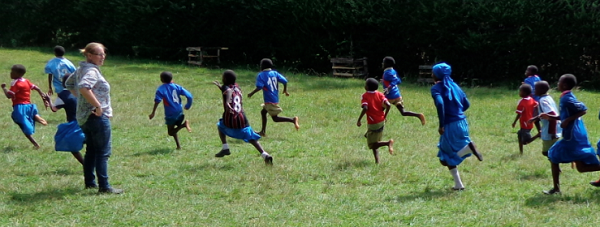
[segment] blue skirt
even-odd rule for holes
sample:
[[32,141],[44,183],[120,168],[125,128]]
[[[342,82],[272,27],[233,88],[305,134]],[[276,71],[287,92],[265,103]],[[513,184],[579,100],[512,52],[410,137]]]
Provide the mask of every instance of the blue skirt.
[[588,139],[587,131],[584,124],[581,120],[576,120],[573,127],[569,129],[572,131],[566,133],[563,130],[563,138],[554,144],[548,151],[548,158],[553,163],[568,163],[576,161],[580,161],[588,165],[600,165],[600,162],[594,149]]
[[452,122],[444,125],[444,134],[440,136],[440,138],[438,146],[439,150],[437,155],[441,161],[446,162],[450,166],[458,166],[463,160],[472,155],[470,154],[460,157],[457,154],[461,149],[468,145],[471,141],[469,135],[468,122],[467,124],[466,118],[458,121]]
[[230,137],[243,140],[246,142],[248,142],[252,140],[258,140],[262,137],[256,133],[250,126],[243,128],[239,129],[235,129],[229,128],[225,126],[222,119],[221,118],[217,124],[219,131]]

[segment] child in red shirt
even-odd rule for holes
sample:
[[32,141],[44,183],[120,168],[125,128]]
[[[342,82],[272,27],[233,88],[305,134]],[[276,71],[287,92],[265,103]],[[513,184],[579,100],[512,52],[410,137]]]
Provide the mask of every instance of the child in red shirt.
[[23,65],[17,64],[12,66],[10,76],[13,80],[11,83],[10,90],[6,90],[6,84],[0,84],[7,98],[12,99],[13,105],[13,111],[11,115],[13,120],[20,128],[37,150],[40,146],[32,137],[35,131],[35,120],[43,125],[47,125],[46,121],[38,115],[38,111],[36,105],[31,103],[30,98],[30,90],[37,90],[43,100],[46,107],[49,105],[45,100],[45,94],[35,85],[23,77],[26,72],[26,68]]
[[540,136],[539,127],[535,126],[538,130],[538,134],[532,137],[530,132],[533,128],[535,124],[527,121],[532,118],[533,118],[534,112],[538,105],[537,101],[531,96],[532,92],[532,87],[527,84],[522,84],[519,90],[519,94],[522,99],[518,103],[516,112],[517,114],[512,126],[514,128],[518,119],[520,123],[520,129],[517,134],[518,136],[519,150],[521,155],[523,152],[523,146],[533,141]]
[[379,85],[378,81],[372,78],[366,80],[365,90],[367,91],[362,96],[361,104],[362,110],[357,122],[357,126],[362,126],[361,121],[364,115],[367,115],[368,130],[365,135],[367,139],[368,147],[373,150],[374,157],[377,164],[379,163],[379,155],[377,149],[383,146],[388,146],[388,150],[390,154],[393,154],[393,145],[394,141],[391,139],[386,142],[382,142],[381,139],[386,117],[390,109],[390,103],[381,92],[377,91]]

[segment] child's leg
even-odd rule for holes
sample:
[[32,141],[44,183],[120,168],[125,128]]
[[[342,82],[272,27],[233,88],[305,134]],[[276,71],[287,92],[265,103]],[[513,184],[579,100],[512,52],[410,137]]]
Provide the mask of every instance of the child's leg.
[[520,154],[523,154],[523,146],[522,139],[523,141],[522,136],[522,135],[519,131],[518,136],[518,141]]
[[176,128],[175,125],[167,125],[168,133],[168,135],[173,137],[176,143],[177,148],[175,149],[181,149],[180,143],[177,134],[177,132],[183,128],[183,127],[179,126],[181,127]]
[[560,182],[559,178],[561,170],[560,169],[559,164],[551,163],[552,174],[553,182],[553,187],[552,189],[548,191],[544,191],[544,193],[549,195],[554,194],[560,193]]
[[297,131],[300,127],[298,123],[298,117],[291,118],[287,117],[282,117],[275,115],[276,116],[271,116],[274,122],[289,122],[293,123]]
[[600,171],[600,165],[587,165],[581,161],[574,161],[575,165],[579,173],[580,172],[589,172]]
[[388,140],[390,141],[385,142],[381,142],[381,141],[374,143],[371,145],[371,149],[373,149],[375,150],[383,146],[388,146],[388,150],[390,154],[393,154],[394,150],[393,148],[394,140],[392,139]]
[[375,147],[374,149],[372,149],[376,164],[379,164],[379,156],[378,151]]
[[456,166],[447,166],[450,172],[453,177],[455,184],[455,186],[451,189],[456,190],[464,190],[464,186],[460,177],[459,171],[458,170]]
[[263,108],[261,111],[261,119],[262,123],[261,125],[262,127],[258,134],[261,136],[265,136],[266,134],[267,116],[268,111],[267,110]]
[[265,161],[266,164],[272,164],[273,159],[272,156],[267,153],[263,148],[260,143],[256,140],[250,140],[249,143],[251,143],[257,150],[261,155],[261,156]]
[[34,146],[35,149],[39,149],[40,147],[38,143],[33,139],[32,135],[25,135]]
[[470,149],[471,149],[473,153],[477,158],[479,161],[483,161],[483,159],[482,155],[477,149],[474,143],[472,142],[471,141],[468,145]]
[[403,117],[404,116],[411,116],[419,118],[423,126],[426,122],[424,115],[422,113],[418,113],[407,111],[404,110],[404,107],[402,103],[395,104],[395,105]]
[[215,157],[223,157],[227,155],[230,155],[230,151],[226,140],[226,135],[220,130],[218,130],[219,136],[222,143],[222,149],[219,153],[215,154]]
[[47,125],[47,121],[40,116],[39,115],[35,115],[34,117],[35,121],[36,121],[45,126]]
[[84,160],[83,157],[80,152],[72,152],[72,155],[77,159],[79,163],[83,165]]

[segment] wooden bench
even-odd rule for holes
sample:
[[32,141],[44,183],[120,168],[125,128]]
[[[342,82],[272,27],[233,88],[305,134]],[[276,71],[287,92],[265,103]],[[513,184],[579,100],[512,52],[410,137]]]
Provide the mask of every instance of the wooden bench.
[[422,85],[434,84],[434,80],[431,75],[432,75],[432,65],[419,65],[419,74],[417,79],[417,83],[424,84]]
[[[228,50],[228,48],[226,47],[188,47],[187,46],[186,51],[188,51],[188,64],[202,66],[202,65],[206,59],[216,58],[217,62],[217,64],[220,64],[220,56],[221,50]],[[209,53],[209,51],[211,52],[213,53]]]
[[368,75],[367,62],[367,58],[366,57],[357,59],[351,58],[331,58],[332,68],[332,76],[351,77],[367,77]]

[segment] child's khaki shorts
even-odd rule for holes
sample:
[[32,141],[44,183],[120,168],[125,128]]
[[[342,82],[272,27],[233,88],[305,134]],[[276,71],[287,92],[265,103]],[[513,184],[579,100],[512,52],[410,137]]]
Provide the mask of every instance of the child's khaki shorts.
[[368,148],[373,149],[373,145],[378,142],[382,140],[383,130],[385,122],[379,122],[381,123],[373,124],[368,124],[367,126],[368,130],[365,135],[367,139]]
[[268,113],[271,116],[276,116],[282,112],[283,111],[281,107],[277,104],[267,103],[261,105]]
[[403,107],[403,100],[401,95],[400,97],[395,99],[389,100],[387,101],[389,101],[391,105],[395,106],[399,106]]
[[558,138],[554,138],[556,139],[548,140],[542,140],[543,147],[542,150],[543,152],[547,152],[553,144],[557,142],[558,140]]

